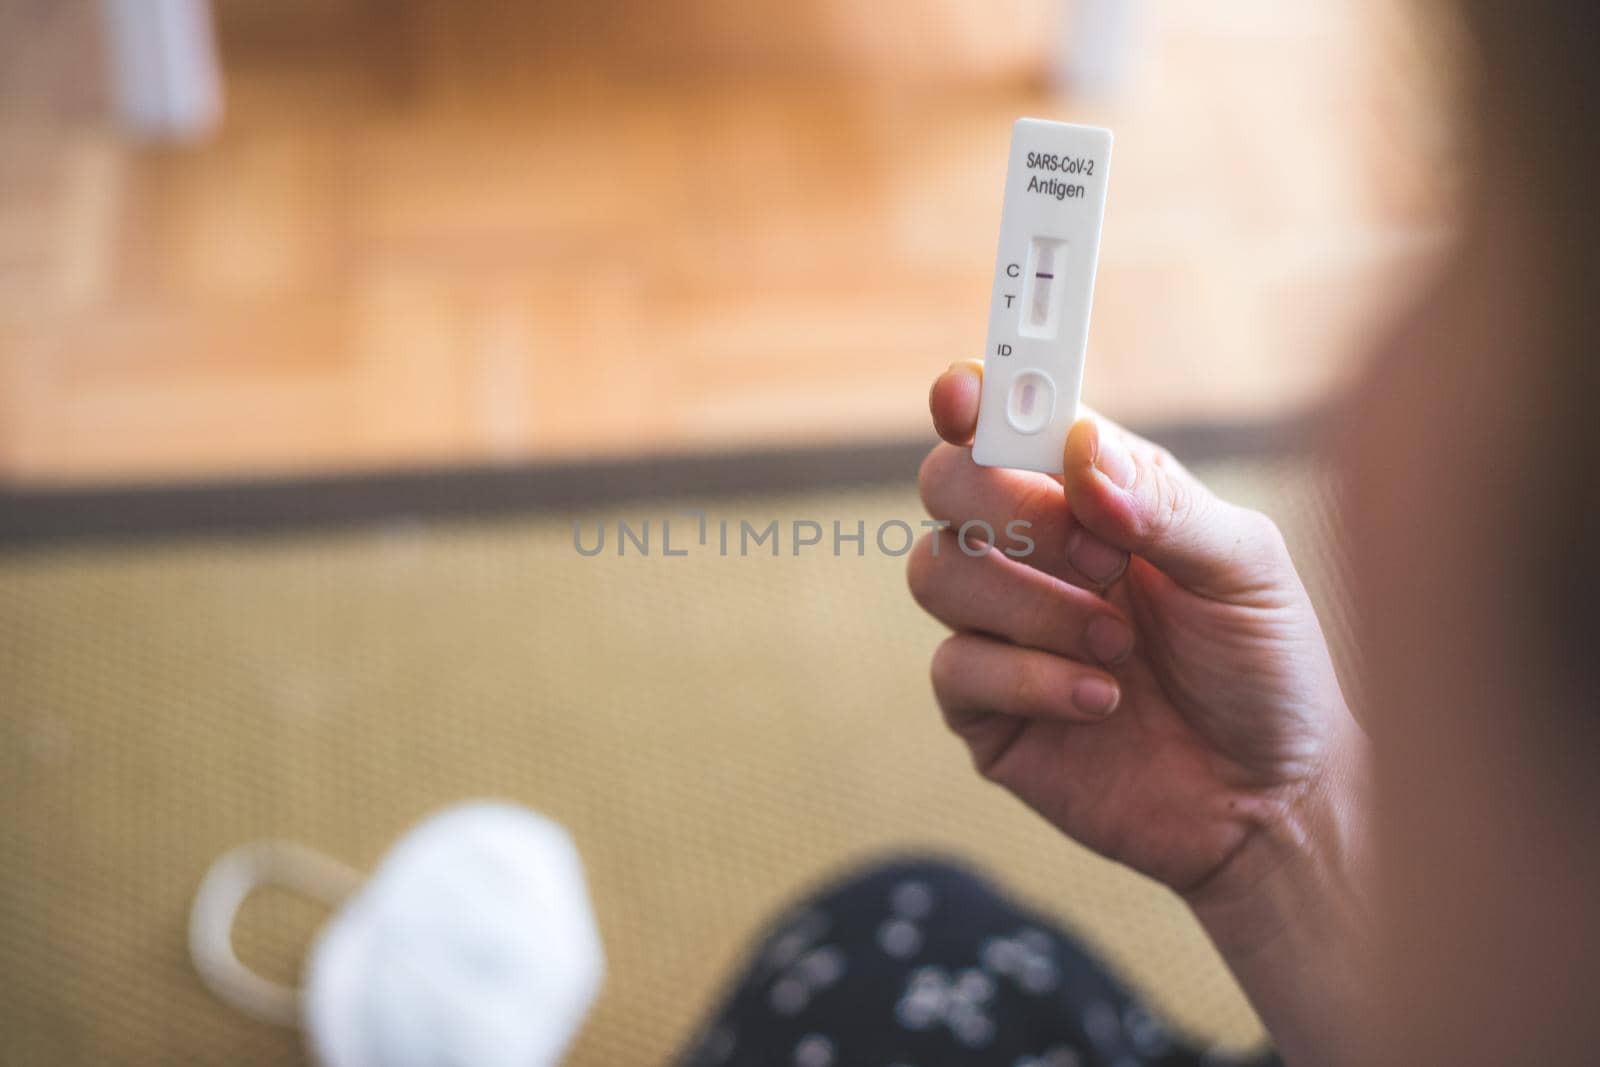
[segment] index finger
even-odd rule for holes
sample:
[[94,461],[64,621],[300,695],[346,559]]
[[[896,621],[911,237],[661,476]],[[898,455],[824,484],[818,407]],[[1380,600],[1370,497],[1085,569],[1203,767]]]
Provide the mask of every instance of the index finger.
[[965,360],[954,363],[935,380],[929,392],[929,406],[936,432],[946,442],[961,447],[970,446],[975,432],[982,382],[982,362],[977,360]]

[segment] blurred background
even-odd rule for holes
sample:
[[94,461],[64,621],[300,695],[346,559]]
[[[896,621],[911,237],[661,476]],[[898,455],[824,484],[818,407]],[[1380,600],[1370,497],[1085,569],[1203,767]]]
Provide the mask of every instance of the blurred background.
[[[1439,120],[1449,26],[1386,0],[1250,0],[1222,5],[1096,0],[563,0],[519,4],[472,0],[0,0],[0,791],[0,1061],[298,1063],[298,1040],[222,1008],[197,983],[182,943],[187,902],[211,858],[252,836],[291,836],[363,867],[428,810],[472,795],[508,796],[562,820],[584,854],[612,970],[571,1063],[656,1064],[682,1043],[760,925],[814,879],[885,851],[932,849],[976,861],[1021,897],[1077,928],[1186,1032],[1239,1046],[1260,1038],[1250,1011],[1176,900],[1065,843],[973,776],[931,709],[925,662],[940,633],[909,604],[897,558],[582,558],[572,550],[572,522],[654,519],[684,505],[734,519],[916,521],[915,458],[928,442],[925,391],[948,362],[981,355],[1010,123],[1021,114],[1113,126],[1117,140],[1084,393],[1101,410],[1170,444],[1223,490],[1280,518],[1340,634],[1335,508],[1305,434],[1362,369],[1364,343],[1438,250],[1449,221],[1451,133]],[[323,912],[284,893],[248,903],[237,942],[253,966],[290,980]]]
[[[220,113],[164,132],[119,114],[111,4],[6,1],[0,8],[0,475],[14,485],[86,485],[531,461],[565,457],[902,438],[924,432],[923,393],[932,372],[981,352],[1009,123],[1023,113],[1113,126],[1118,140],[1086,388],[1089,401],[1134,423],[1271,419],[1315,405],[1350,374],[1360,324],[1437,217],[1416,48],[1397,7],[1379,0],[1191,5],[1085,0],[900,0],[864,5],[844,0],[617,0],[526,4],[369,0],[222,0],[212,6]],[[162,50],[124,24],[130,49]]]

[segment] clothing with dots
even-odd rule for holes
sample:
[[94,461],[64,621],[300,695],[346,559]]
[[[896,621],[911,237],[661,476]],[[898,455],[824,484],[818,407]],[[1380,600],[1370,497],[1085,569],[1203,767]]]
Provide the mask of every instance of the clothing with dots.
[[1244,1059],[1196,1048],[1171,1033],[1059,927],[1010,903],[978,876],[955,866],[933,861],[906,861],[873,868],[808,899],[777,923],[680,1062],[681,1067],[1189,1067],[1280,1064],[1271,1053]]

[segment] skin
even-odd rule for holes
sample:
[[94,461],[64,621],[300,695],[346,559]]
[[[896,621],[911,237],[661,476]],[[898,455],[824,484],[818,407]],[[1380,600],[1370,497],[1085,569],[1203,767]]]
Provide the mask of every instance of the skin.
[[977,467],[969,455],[981,366],[957,363],[933,385],[931,404],[944,444],[927,457],[919,483],[930,515],[953,522],[1030,517],[1036,549],[1026,561],[952,551],[949,532],[924,536],[909,560],[909,584],[922,606],[957,632],[935,653],[932,670],[936,695],[951,727],[969,746],[980,773],[1007,787],[1068,835],[1189,895],[1222,876],[1260,826],[1283,820],[1320,776],[1349,718],[1315,614],[1277,529],[1266,516],[1217,500],[1166,452],[1100,418],[1081,420],[1068,437],[1062,482],[1035,473]]
[[[1346,783],[1365,773],[1365,742],[1346,706],[1313,608],[1275,525],[1263,515],[1219,500],[1165,451],[1096,415],[1077,422],[1066,441],[1063,477],[975,466],[969,454],[983,369],[975,362],[954,364],[931,387],[930,406],[942,443],[924,461],[919,484],[929,515],[955,524],[982,518],[999,530],[1014,517],[1028,518],[1036,548],[1026,560],[956,551],[949,531],[926,534],[909,557],[908,580],[917,602],[954,631],[932,658],[934,692],[949,727],[967,744],[979,773],[1007,788],[1071,838],[1168,885],[1185,897],[1229,959],[1285,1051],[1299,1046],[1301,1063],[1325,1062],[1331,1034],[1294,1008],[1307,999],[1333,1006],[1356,998],[1338,967],[1332,983],[1307,981],[1279,959],[1307,951],[1295,942],[1309,933],[1354,953],[1358,916],[1319,905],[1314,922],[1293,923],[1305,882],[1340,883],[1356,832],[1349,826]],[[1314,837],[1340,856],[1334,865],[1304,846]]]
[[1592,546],[1565,533],[1593,515],[1592,425],[1593,346],[1590,220],[1593,202],[1566,181],[1588,182],[1593,92],[1574,71],[1577,8],[1474,6],[1483,41],[1482,97],[1464,111],[1475,129],[1451,247],[1415,272],[1417,291],[1374,349],[1370,377],[1339,413],[1344,434],[1331,456],[1342,483],[1342,535],[1359,622],[1363,732],[1342,697],[1306,594],[1276,532],[1264,518],[1217,499],[1158,448],[1093,415],[1071,429],[1061,479],[975,467],[970,458],[982,366],[956,363],[933,384],[929,403],[942,443],[924,463],[920,491],[936,519],[1031,520],[1038,550],[1024,561],[935,550],[931,536],[910,557],[909,582],[918,601],[953,630],[932,661],[935,697],[981,772],[1013,792],[1069,836],[1168,885],[1183,897],[1231,967],[1289,1064],[1592,1064],[1600,1044],[1592,975],[1600,953],[1600,816],[1593,756],[1600,748],[1591,629]]
[[[1596,1062],[1600,1025],[1593,1008],[1593,970],[1600,948],[1595,902],[1600,896],[1600,806],[1595,803],[1597,732],[1591,653],[1572,663],[1572,617],[1556,618],[1532,578],[1556,551],[1548,536],[1553,512],[1570,507],[1552,474],[1588,464],[1584,456],[1550,446],[1565,428],[1551,416],[1553,395],[1583,388],[1540,331],[1558,318],[1535,195],[1514,195],[1518,176],[1485,164],[1458,244],[1378,352],[1372,376],[1353,404],[1342,450],[1350,554],[1363,636],[1367,722],[1375,756],[1369,793],[1376,809],[1367,891],[1375,902],[1374,954],[1364,972],[1379,992],[1362,1017],[1376,1036],[1362,1063],[1585,1064]],[[1589,560],[1555,560],[1571,572],[1593,567]]]
[[1526,578],[1552,551],[1543,540],[1554,464],[1582,462],[1548,450],[1550,391],[1564,389],[1559,362],[1545,362],[1538,324],[1552,317],[1532,199],[1503,196],[1515,177],[1486,172],[1481,201],[1468,197],[1460,236],[1374,351],[1373,375],[1343,411],[1344,438],[1335,452],[1362,644],[1365,733],[1345,705],[1308,597],[1277,532],[1266,518],[1217,499],[1165,452],[1095,415],[1072,427],[1060,478],[974,466],[970,455],[982,366],[959,362],[935,381],[929,403],[942,439],[921,470],[921,494],[932,516],[953,521],[1030,519],[1037,550],[1027,560],[935,550],[931,534],[911,554],[908,579],[917,601],[954,631],[932,659],[934,691],[949,727],[968,744],[977,767],[1080,843],[1163,882],[1181,895],[1220,950],[1290,1064],[1591,1063],[1600,1044],[1600,1020],[1591,1003],[1593,961],[1600,958],[1600,805],[1595,805],[1592,754],[1600,743],[1591,697],[1569,687],[1588,673]]

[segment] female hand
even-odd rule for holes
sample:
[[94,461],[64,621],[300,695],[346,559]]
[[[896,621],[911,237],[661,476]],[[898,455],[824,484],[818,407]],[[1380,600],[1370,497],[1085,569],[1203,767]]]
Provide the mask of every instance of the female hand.
[[925,459],[920,476],[921,496],[931,516],[954,526],[981,519],[999,533],[1014,519],[1028,520],[1034,548],[1024,560],[1006,556],[1007,539],[979,555],[961,550],[955,528],[926,534],[909,557],[909,584],[920,605],[955,631],[932,658],[933,685],[948,725],[966,742],[981,773],[1010,790],[1071,837],[1188,895],[1245,892],[1279,863],[1305,826],[1300,809],[1318,792],[1343,741],[1355,735],[1314,610],[1275,525],[1263,515],[1217,499],[1166,452],[1096,416],[1078,421],[1067,438],[1063,478],[976,466],[969,455],[982,372],[978,363],[953,365],[934,385],[929,400],[942,443]]

